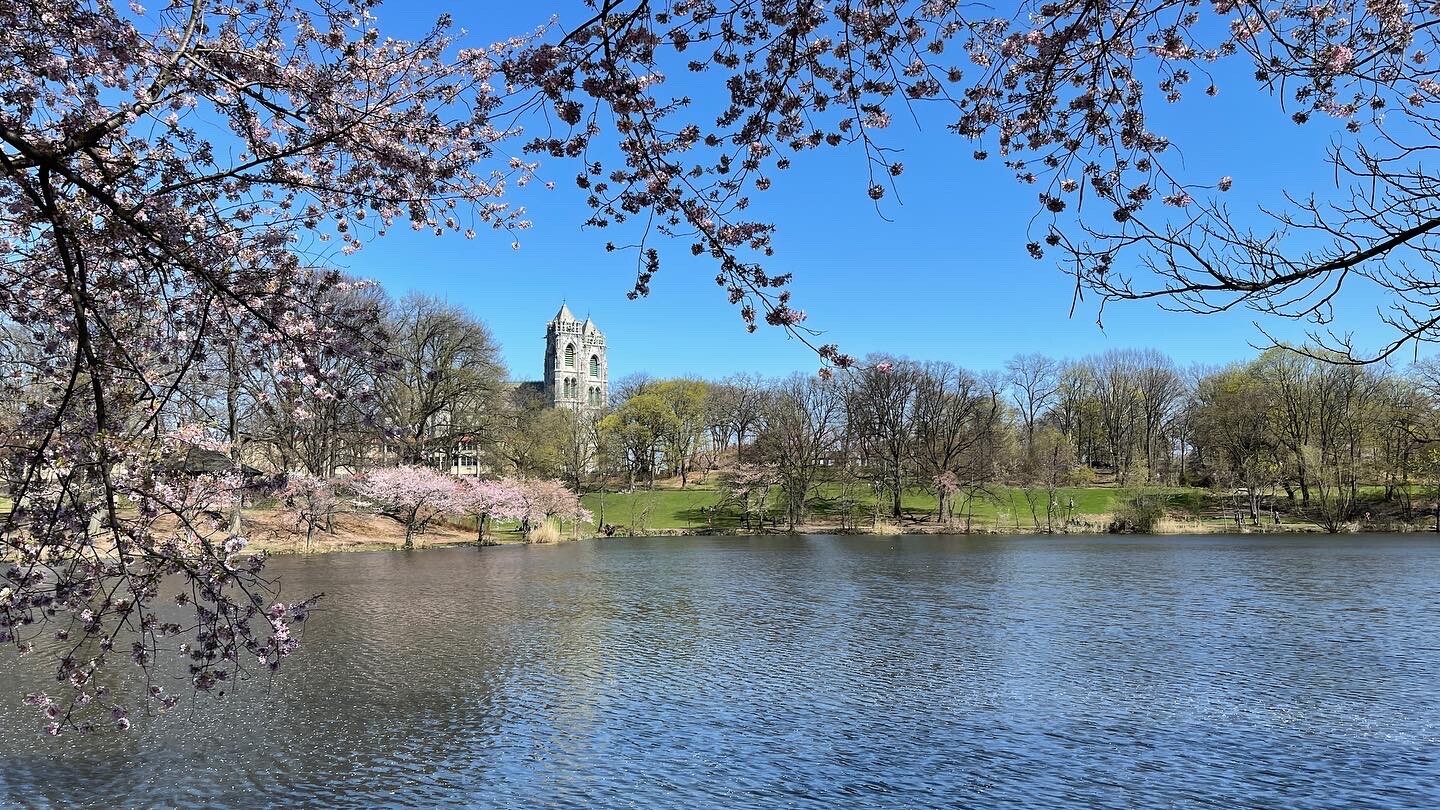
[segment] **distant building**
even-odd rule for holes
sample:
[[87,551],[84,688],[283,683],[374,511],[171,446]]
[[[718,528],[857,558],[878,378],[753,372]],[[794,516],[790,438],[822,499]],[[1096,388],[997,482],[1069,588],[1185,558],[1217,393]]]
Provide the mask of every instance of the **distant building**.
[[[544,366],[545,380],[508,382],[514,404],[523,409],[539,407],[566,407],[585,414],[600,414],[608,407],[608,366],[605,336],[588,317],[583,321],[576,320],[567,305],[563,304],[547,326]],[[449,412],[442,412],[433,420],[428,465],[458,476],[481,476],[495,473],[494,462],[485,458],[486,437],[481,426],[471,430],[459,429],[451,424]],[[367,466],[385,466],[402,463],[401,447],[387,443],[375,448],[366,458]],[[438,426],[446,426],[443,436],[433,431]]]
[[584,412],[599,412],[608,406],[608,366],[605,337],[591,319],[587,318],[582,322],[576,319],[564,303],[547,326],[543,381],[521,384],[521,388],[537,388],[543,392],[544,401],[551,407],[565,407]]

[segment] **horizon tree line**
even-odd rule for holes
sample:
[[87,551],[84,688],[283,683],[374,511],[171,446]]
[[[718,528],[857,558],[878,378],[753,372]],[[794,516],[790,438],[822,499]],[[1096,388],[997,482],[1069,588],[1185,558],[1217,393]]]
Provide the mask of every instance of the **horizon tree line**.
[[[1182,369],[1160,351],[1119,349],[1072,361],[1031,354],[1014,357],[1001,372],[975,372],[944,362],[923,362],[875,354],[851,372],[829,378],[799,374],[772,380],[742,374],[715,381],[634,377],[622,381],[613,410],[598,422],[593,482],[618,481],[631,489],[670,476],[686,487],[697,470],[703,476],[723,467],[743,501],[763,472],[780,491],[789,525],[802,524],[823,483],[855,503],[871,503],[876,515],[900,519],[906,492],[932,492],[937,506],[925,519],[951,521],[978,501],[1018,488],[1030,507],[1035,528],[1055,529],[1061,489],[1090,484],[1124,488],[1203,487],[1235,496],[1249,523],[1259,524],[1265,502],[1274,518],[1280,502],[1333,531],[1360,515],[1363,487],[1373,486],[1407,518],[1415,515],[1421,487],[1440,485],[1440,442],[1432,427],[1440,413],[1440,363],[1428,359],[1405,369],[1344,363],[1301,351],[1276,347],[1244,363]],[[700,395],[699,421],[677,417],[676,396],[683,389],[688,406]]]
[[[1183,369],[1158,350],[1116,349],[1072,361],[1035,353],[1016,355],[1000,371],[973,371],[950,363],[876,354],[832,377],[798,374],[776,379],[741,373],[717,380],[631,376],[617,381],[609,409],[594,415],[548,406],[531,392],[509,385],[497,342],[484,323],[463,308],[415,293],[393,300],[373,285],[351,285],[330,294],[355,323],[366,324],[368,355],[331,353],[320,373],[345,382],[349,397],[313,398],[276,355],[227,353],[203,359],[194,385],[180,387],[153,430],[197,425],[229,446],[232,462],[279,473],[302,472],[323,479],[387,466],[418,465],[478,478],[514,475],[564,480],[573,492],[609,485],[654,488],[659,477],[676,478],[682,488],[723,468],[754,467],[743,478],[769,477],[790,526],[803,524],[823,486],[851,506],[871,504],[872,518],[901,519],[906,492],[933,492],[937,508],[925,518],[951,522],[984,499],[1015,488],[1024,492],[1035,528],[1055,528],[1058,490],[1076,485],[1199,486],[1240,492],[1248,520],[1259,523],[1264,499],[1276,513],[1276,497],[1333,528],[1356,516],[1363,486],[1375,485],[1409,517],[1419,485],[1435,482],[1437,450],[1430,429],[1440,403],[1440,365],[1430,359],[1405,369],[1341,363],[1312,351],[1272,349],[1245,363]],[[12,386],[23,386],[29,366],[41,361],[35,347],[17,339],[0,361]]]

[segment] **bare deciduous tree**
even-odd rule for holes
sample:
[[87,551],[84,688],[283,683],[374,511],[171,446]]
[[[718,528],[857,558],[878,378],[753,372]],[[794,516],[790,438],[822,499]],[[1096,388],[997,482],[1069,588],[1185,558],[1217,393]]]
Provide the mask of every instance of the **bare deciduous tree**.
[[792,530],[805,522],[811,492],[826,461],[839,443],[837,433],[843,423],[844,399],[837,383],[810,376],[795,375],[778,384],[765,404],[763,429],[757,442],[758,454],[774,472],[785,499],[788,525]]
[[499,348],[487,327],[463,309],[431,297],[411,293],[396,303],[385,325],[389,340],[389,366],[381,378],[381,402],[387,426],[404,462],[450,467],[450,453],[461,436],[486,436],[500,418],[505,372],[499,357]]
[[1015,356],[1006,365],[1006,380],[1010,386],[1010,394],[1020,416],[1024,430],[1027,445],[1033,438],[1037,423],[1054,401],[1060,388],[1062,367],[1057,361],[1039,354],[1028,354]]

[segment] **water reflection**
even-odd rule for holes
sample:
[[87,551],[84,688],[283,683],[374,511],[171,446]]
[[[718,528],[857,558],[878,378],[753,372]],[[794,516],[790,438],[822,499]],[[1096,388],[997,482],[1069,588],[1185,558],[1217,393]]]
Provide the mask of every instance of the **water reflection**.
[[[279,559],[273,565],[291,596],[325,590],[327,607],[306,628],[306,649],[275,683],[250,682],[219,704],[141,721],[129,737],[41,739],[29,709],[0,703],[0,795],[7,805],[46,807],[257,805],[298,806],[925,806],[1433,806],[1440,801],[1440,628],[1440,549],[1431,538],[1295,539],[1183,538],[776,538],[615,539],[550,547],[336,555]],[[0,679],[43,686],[44,673],[0,660]]]

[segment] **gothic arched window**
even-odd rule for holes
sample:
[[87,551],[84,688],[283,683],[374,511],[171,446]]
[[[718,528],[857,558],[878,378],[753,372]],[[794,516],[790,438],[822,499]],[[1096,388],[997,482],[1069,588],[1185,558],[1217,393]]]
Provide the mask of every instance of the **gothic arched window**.
[[591,355],[589,362],[589,373],[592,378],[598,378],[600,370],[598,355]]
[[567,344],[565,351],[565,368],[574,368],[576,355],[575,346],[572,344]]

